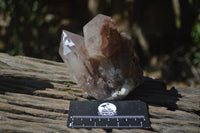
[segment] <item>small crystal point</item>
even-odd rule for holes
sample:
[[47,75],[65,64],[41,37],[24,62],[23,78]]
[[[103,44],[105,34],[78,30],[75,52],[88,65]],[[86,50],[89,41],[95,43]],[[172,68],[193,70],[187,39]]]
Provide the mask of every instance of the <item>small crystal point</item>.
[[86,53],[85,47],[84,45],[84,41],[83,37],[67,31],[63,30],[61,40],[59,51],[59,53],[63,60],[67,65],[70,71],[70,74],[74,81],[79,82],[80,79],[84,80],[81,78],[85,75],[89,75],[88,74],[86,70],[85,64],[87,64]]
[[67,31],[63,31],[60,46],[59,52],[62,58],[69,68],[71,77],[91,96],[95,97],[97,99],[119,99],[125,96],[136,87],[142,83],[143,79],[143,74],[136,57],[132,45],[130,36],[123,33],[119,34],[116,27],[116,23],[110,17],[100,14],[95,17],[87,24],[83,28],[84,33],[84,37],[77,35]]

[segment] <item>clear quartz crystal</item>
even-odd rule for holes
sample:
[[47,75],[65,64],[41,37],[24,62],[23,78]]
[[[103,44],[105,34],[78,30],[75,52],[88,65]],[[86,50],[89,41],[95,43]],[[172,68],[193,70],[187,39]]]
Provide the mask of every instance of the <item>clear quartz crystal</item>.
[[83,27],[84,34],[84,38],[78,35],[71,33],[67,31],[63,30],[62,35],[59,51],[59,53],[66,64],[70,70],[70,74],[73,80],[79,84],[89,95],[94,97],[97,99],[119,99],[129,94],[129,92],[142,83],[143,79],[143,75],[142,70],[139,65],[137,58],[135,57],[135,53],[131,42],[131,38],[127,35],[123,33],[119,34],[116,28],[116,24],[114,20],[107,16],[99,14],[95,17],[87,24]]

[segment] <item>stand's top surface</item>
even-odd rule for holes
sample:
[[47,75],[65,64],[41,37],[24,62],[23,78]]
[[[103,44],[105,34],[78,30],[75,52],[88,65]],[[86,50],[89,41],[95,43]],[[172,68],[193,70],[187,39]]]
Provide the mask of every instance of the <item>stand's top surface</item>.
[[[102,129],[94,129],[90,130],[84,129],[76,129],[66,128],[70,100],[89,100],[83,95],[83,91],[72,83],[68,76],[69,75],[65,65],[61,63],[46,60],[20,56],[9,56],[8,54],[0,53],[0,132],[15,132],[26,133],[28,132],[33,133],[38,132],[42,133],[55,132],[64,133],[68,132],[77,133],[100,132],[105,133],[106,131]],[[166,132],[183,132],[198,133],[200,130],[200,118],[199,114],[200,108],[199,104],[200,102],[200,88],[176,86],[170,90],[166,89],[163,82],[155,80],[146,77],[144,83],[140,88],[136,88],[133,93],[127,97],[128,100],[139,99],[148,103],[149,115],[151,123],[152,131],[141,129],[124,129],[120,130],[116,129],[111,130],[116,133],[123,132],[130,133],[134,132],[141,133]]]

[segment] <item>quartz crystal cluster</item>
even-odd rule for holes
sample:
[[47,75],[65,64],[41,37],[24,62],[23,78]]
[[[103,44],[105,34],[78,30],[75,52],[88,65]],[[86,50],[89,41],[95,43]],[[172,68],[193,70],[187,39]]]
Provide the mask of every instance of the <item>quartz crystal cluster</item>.
[[67,31],[63,30],[62,35],[59,51],[59,53],[69,69],[71,78],[81,86],[87,94],[96,98],[97,99],[110,99],[108,100],[124,98],[128,93],[143,82],[143,73],[140,67],[134,51],[130,36],[123,33],[119,33],[116,28],[116,23],[111,17],[99,14],[83,27],[84,37],[78,35]]

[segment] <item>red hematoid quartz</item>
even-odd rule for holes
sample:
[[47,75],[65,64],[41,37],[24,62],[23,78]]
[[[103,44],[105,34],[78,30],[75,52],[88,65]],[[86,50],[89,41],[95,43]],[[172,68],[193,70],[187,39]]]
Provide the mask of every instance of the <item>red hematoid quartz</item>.
[[127,35],[122,33],[118,33],[115,21],[109,17],[101,14],[100,14],[95,17],[87,24],[83,27],[84,37],[77,35],[67,31],[63,30],[62,35],[59,51],[59,53],[64,61],[68,67],[70,71],[70,75],[74,81],[78,83],[85,91],[89,95],[94,97],[97,99],[106,99],[110,100],[115,99],[119,99],[125,97],[129,92],[142,83],[143,79],[143,73],[140,67],[134,51],[133,46],[131,42],[131,37]]

